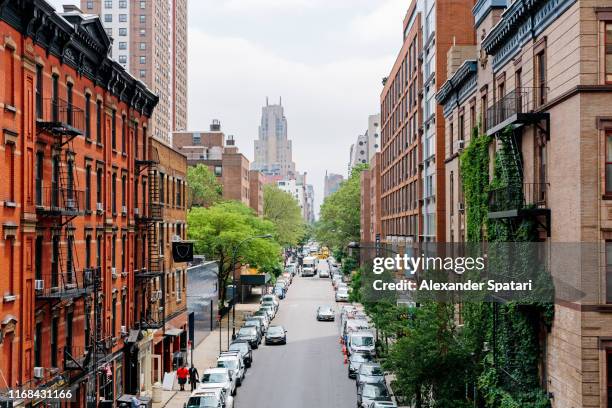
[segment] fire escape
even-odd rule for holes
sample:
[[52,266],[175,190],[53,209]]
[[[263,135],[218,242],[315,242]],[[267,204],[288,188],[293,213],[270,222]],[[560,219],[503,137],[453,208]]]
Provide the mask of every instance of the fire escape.
[[[153,159],[143,160],[136,160],[137,174],[147,171],[147,202],[143,203],[144,207],[143,213],[135,219],[141,230],[146,231],[146,264],[140,269],[135,271],[136,282],[140,285],[144,303],[141,307],[141,315],[140,320],[137,324],[140,329],[156,329],[164,326],[164,312],[165,300],[164,279],[159,279],[160,288],[153,290],[152,280],[163,276],[163,259],[160,249],[160,241],[158,225],[163,219],[163,207],[161,202],[160,175],[158,169],[159,160],[155,149],[151,149]],[[144,310],[144,304],[149,306]]]
[[[84,133],[85,125],[84,112],[71,103],[57,98],[38,100],[37,134],[42,138],[49,137],[52,147],[52,163],[51,186],[45,187],[40,176],[36,183],[36,206],[40,225],[48,226],[52,232],[51,274],[37,274],[35,282],[35,297],[38,304],[49,304],[54,307],[63,302],[68,302],[80,298],[84,299],[86,311],[90,310],[93,294],[94,313],[93,326],[90,313],[86,313],[86,324],[93,335],[84,347],[75,347],[71,342],[71,336],[67,336],[67,343],[63,350],[63,370],[61,374],[67,380],[98,371],[105,360],[110,349],[104,334],[102,297],[103,291],[100,268],[78,268],[78,260],[76,256],[73,219],[84,214],[85,206],[85,192],[78,189],[74,157],[75,153],[72,144],[74,138]],[[42,379],[44,375],[44,368],[39,368],[34,372],[35,378]]]
[[[506,165],[502,169],[506,180],[509,180],[508,174],[516,174],[522,186],[503,186],[489,191],[489,218],[502,220],[510,225],[513,229],[525,219],[532,219],[550,238],[551,218],[551,212],[547,202],[548,183],[543,180],[539,182],[525,183],[523,175],[523,161],[521,153],[521,144],[523,131],[526,126],[533,126],[538,136],[548,141],[550,137],[550,117],[549,113],[540,108],[546,101],[547,88],[543,86],[534,88],[521,87],[507,93],[486,110],[486,135],[494,136],[499,140],[505,137],[506,148],[499,152],[503,155],[502,162]],[[508,135],[507,128],[512,130]]]

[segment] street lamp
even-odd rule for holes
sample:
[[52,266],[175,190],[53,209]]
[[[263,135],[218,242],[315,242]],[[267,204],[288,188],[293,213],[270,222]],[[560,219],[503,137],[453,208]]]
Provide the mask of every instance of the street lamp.
[[[236,268],[235,268],[237,253],[240,247],[245,243],[252,240],[257,239],[268,239],[272,238],[272,234],[265,234],[263,235],[253,236],[245,239],[238,243],[234,249],[232,255],[233,283],[232,298],[232,339],[235,339],[236,335],[235,318],[235,304],[236,294],[235,292],[237,287],[236,282]],[[228,325],[228,339],[229,337],[229,323]]]

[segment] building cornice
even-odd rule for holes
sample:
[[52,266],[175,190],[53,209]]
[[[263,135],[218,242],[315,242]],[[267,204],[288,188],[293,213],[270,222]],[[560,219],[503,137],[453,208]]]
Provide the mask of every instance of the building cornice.
[[25,37],[31,38],[34,44],[43,48],[46,52],[58,58],[62,64],[70,66],[80,75],[87,77],[96,85],[102,87],[115,95],[121,100],[140,113],[150,116],[159,98],[143,83],[133,77],[119,64],[108,56],[111,45],[111,40],[106,33],[98,17],[71,12],[61,15],[56,13],[54,8],[44,0],[12,0],[0,3],[0,19],[13,27]]
[[480,24],[491,9],[507,8],[507,0],[478,0],[474,6],[472,10],[473,15],[475,20],[474,25],[476,27]]

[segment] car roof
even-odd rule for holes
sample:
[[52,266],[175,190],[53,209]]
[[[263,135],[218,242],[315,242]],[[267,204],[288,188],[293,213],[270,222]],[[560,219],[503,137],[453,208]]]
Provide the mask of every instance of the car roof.
[[349,335],[352,337],[372,337],[374,336],[373,332],[364,330],[360,331],[353,332]]
[[226,368],[219,367],[217,368],[210,368],[205,370],[204,373],[205,374],[224,373],[225,373],[229,374],[229,370]]
[[223,354],[218,357],[217,361],[222,360],[232,360],[237,359],[239,358],[238,354]]
[[198,396],[205,394],[207,394],[214,393],[216,398],[219,398],[222,392],[223,392],[223,388],[218,386],[213,383],[204,383],[199,385],[199,388],[192,392],[191,397]]

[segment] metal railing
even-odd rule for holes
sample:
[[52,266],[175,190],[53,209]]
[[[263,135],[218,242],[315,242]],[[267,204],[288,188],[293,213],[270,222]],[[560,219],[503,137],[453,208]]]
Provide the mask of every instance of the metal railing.
[[66,272],[66,271],[47,273],[35,278],[35,293],[37,298],[68,298],[81,296],[93,288],[95,269],[87,268],[79,271],[75,270]]
[[486,130],[492,129],[517,114],[533,112],[538,107],[545,103],[548,91],[547,87],[544,86],[540,87],[523,87],[515,89],[507,93],[486,110]]
[[522,191],[516,192],[517,189],[510,186],[507,186],[491,190],[489,193],[489,212],[497,212],[524,209],[527,208],[547,208],[547,197],[548,183],[522,183]]
[[43,128],[59,134],[85,134],[85,114],[84,110],[60,98],[47,98],[42,100],[41,105],[42,111],[38,113],[38,125]]
[[36,197],[36,203],[39,208],[39,211],[63,213],[78,213],[85,208],[85,192],[73,188],[61,187],[58,184],[50,187],[41,187],[37,188]]

